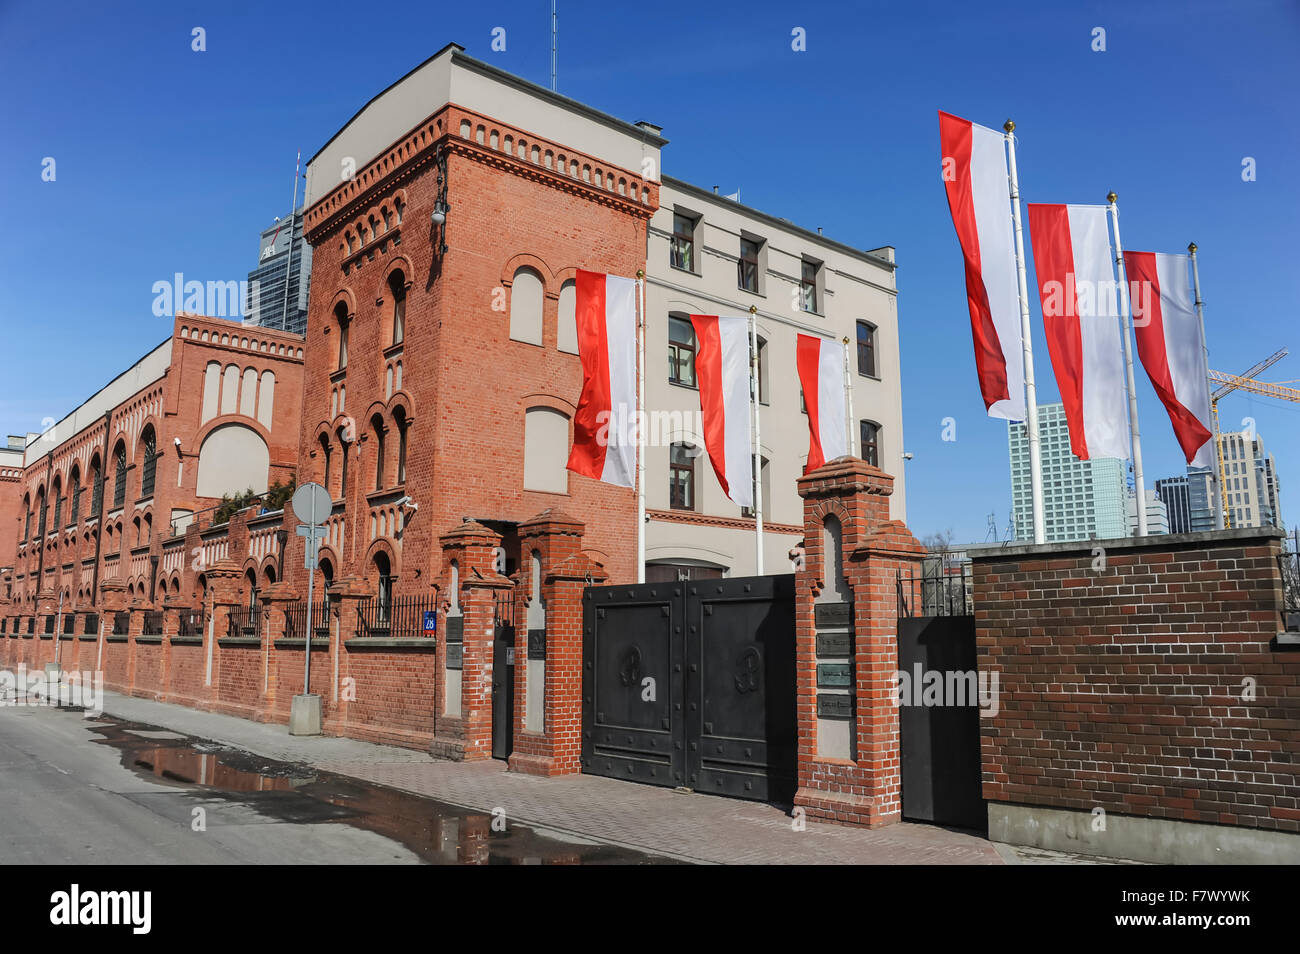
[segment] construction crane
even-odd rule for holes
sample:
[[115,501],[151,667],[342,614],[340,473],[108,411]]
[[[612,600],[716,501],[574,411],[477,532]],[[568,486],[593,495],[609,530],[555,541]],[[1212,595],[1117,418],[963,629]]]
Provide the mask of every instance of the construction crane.
[[1254,377],[1279,361],[1289,353],[1287,348],[1283,348],[1258,363],[1241,375],[1234,375],[1212,370],[1208,371],[1208,380],[1213,385],[1219,385],[1211,394],[1211,412],[1218,468],[1218,479],[1221,510],[1225,528],[1231,526],[1231,521],[1226,480],[1226,470],[1220,433],[1218,405],[1219,400],[1235,390],[1239,390],[1293,402],[1300,403],[1300,389],[1287,387],[1282,384],[1255,381]]

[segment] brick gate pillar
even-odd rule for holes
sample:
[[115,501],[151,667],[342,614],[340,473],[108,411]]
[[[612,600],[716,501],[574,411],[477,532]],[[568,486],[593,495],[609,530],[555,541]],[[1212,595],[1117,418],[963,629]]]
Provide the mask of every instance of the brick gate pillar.
[[285,614],[297,599],[296,587],[282,580],[268,586],[259,593],[259,602],[263,610],[262,635],[263,671],[261,707],[256,716],[259,721],[275,722],[275,714],[280,667],[288,662],[281,656],[289,656],[279,644],[285,636]]
[[211,606],[206,637],[204,668],[204,683],[209,692],[208,701],[209,706],[217,706],[220,702],[220,640],[228,635],[229,612],[239,607],[242,602],[240,593],[242,574],[240,566],[232,560],[221,560],[205,569]]
[[[435,701],[443,711],[435,719],[435,736],[431,744],[432,755],[459,760],[483,760],[491,757],[494,605],[498,597],[508,595],[515,584],[498,571],[504,561],[499,558],[501,536],[491,529],[474,521],[466,521],[440,538],[443,554],[443,565],[449,575],[454,561],[458,595],[448,597],[460,609],[460,650],[449,659],[445,650],[438,655],[443,661],[445,691],[454,702],[454,688],[459,682],[459,706],[444,706]],[[459,656],[460,670],[452,669],[457,660],[453,657]]]
[[[97,645],[95,670],[105,672],[105,661],[110,651],[106,645],[109,633],[113,630],[116,613],[126,609],[126,583],[118,577],[101,580],[99,587],[99,633]],[[126,688],[116,683],[112,688],[125,692]],[[108,686],[108,678],[106,673],[103,680]]]
[[889,498],[893,488],[893,477],[857,458],[840,458],[798,479],[798,490],[804,501],[804,554],[796,564],[796,621],[797,707],[799,728],[797,805],[810,817],[845,824],[880,827],[901,818],[899,716],[896,704],[897,642],[896,582],[899,570],[919,563],[925,551],[902,522],[889,519]]
[[584,586],[607,579],[603,567],[581,551],[585,523],[558,511],[548,510],[520,525],[522,609],[517,613],[516,660],[527,660],[516,668],[516,721],[514,749],[509,762],[512,771],[548,776],[581,772],[582,604]]

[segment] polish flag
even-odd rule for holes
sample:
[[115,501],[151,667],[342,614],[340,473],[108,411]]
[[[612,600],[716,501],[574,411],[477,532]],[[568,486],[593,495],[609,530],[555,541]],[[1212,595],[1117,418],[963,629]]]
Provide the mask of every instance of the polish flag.
[[963,253],[967,294],[979,384],[989,417],[1020,421],[1026,418],[1020,308],[1012,222],[1008,171],[1003,134],[940,111],[940,129],[944,179],[950,210]]
[[1047,344],[1065,412],[1074,456],[1086,460],[1094,457],[1128,459],[1130,452],[1125,381],[1113,260],[1105,206],[1028,204],[1028,217]]
[[731,500],[742,507],[754,507],[752,464],[753,445],[751,425],[749,325],[748,318],[690,315],[697,339],[696,367],[702,412],[705,444],[721,487]]
[[1133,320],[1138,354],[1152,384],[1167,409],[1178,441],[1189,465],[1209,467],[1213,459],[1209,391],[1204,362],[1204,337],[1191,295],[1190,260],[1187,255],[1126,251],[1124,255],[1128,282],[1133,290]]
[[636,280],[580,270],[576,273],[576,329],[584,383],[574,419],[574,440],[567,466],[570,471],[623,487],[634,487],[636,470],[637,351]]
[[827,339],[798,333],[796,352],[797,370],[807,410],[810,432],[810,446],[804,474],[814,470],[829,461],[849,454],[846,433],[845,360],[843,344]]

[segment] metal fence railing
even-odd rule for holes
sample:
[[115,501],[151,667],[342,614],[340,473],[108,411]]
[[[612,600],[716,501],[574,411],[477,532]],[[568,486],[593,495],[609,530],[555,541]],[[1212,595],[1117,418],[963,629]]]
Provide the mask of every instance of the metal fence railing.
[[64,615],[63,620],[62,635],[71,635],[75,633],[75,625],[76,619],[75,614],[68,613]]
[[958,616],[974,614],[974,604],[971,567],[967,563],[947,567],[927,566],[914,573],[899,572],[897,576],[898,615],[902,617],[919,616]]
[[227,635],[233,637],[261,637],[260,629],[261,613],[259,607],[236,607],[228,611],[227,628]]
[[88,613],[84,616],[83,627],[83,635],[98,635],[100,626],[99,615],[95,613]]
[[1279,560],[1283,590],[1283,618],[1285,629],[1289,632],[1300,632],[1300,552],[1287,552],[1280,555]]
[[112,631],[113,635],[125,635],[129,634],[130,624],[130,611],[117,611],[114,615],[113,629]]
[[147,611],[143,614],[142,635],[151,636],[161,636],[163,633],[163,611]]
[[203,636],[204,620],[203,612],[199,610],[182,610],[179,614],[178,636],[192,638]]
[[436,598],[431,594],[383,599],[378,597],[361,601],[357,607],[356,634],[362,636],[405,638],[421,637],[426,635],[423,625],[426,612],[436,612]]
[[56,620],[55,616],[51,614],[52,615],[46,615],[43,620],[43,635],[51,635],[55,633]]
[[[306,633],[307,617],[307,601],[290,602],[286,607],[284,634],[285,638],[304,638]],[[311,623],[314,639],[329,635],[329,600],[320,600],[311,606]]]

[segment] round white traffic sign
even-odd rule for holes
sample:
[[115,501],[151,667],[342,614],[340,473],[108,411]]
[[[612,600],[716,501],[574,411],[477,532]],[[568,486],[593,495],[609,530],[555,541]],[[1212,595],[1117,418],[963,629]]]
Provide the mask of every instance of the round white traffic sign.
[[308,482],[298,487],[292,498],[292,504],[295,515],[298,519],[310,525],[318,525],[324,522],[331,512],[332,501],[328,492],[320,483]]

